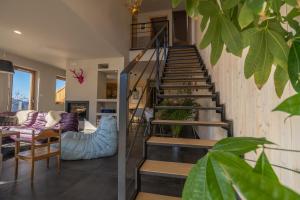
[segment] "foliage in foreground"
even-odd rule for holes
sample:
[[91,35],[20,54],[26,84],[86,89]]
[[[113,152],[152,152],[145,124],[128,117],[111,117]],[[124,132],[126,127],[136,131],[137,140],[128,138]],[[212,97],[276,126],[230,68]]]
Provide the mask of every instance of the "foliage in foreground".
[[[202,16],[201,27],[202,31],[207,30],[204,35],[200,44],[200,48],[205,48],[211,45],[211,53],[210,60],[212,65],[215,65],[219,59],[225,47],[226,51],[238,56],[242,56],[243,49],[250,47],[244,64],[244,74],[246,78],[254,77],[255,83],[260,90],[268,80],[273,66],[276,67],[274,75],[274,83],[277,96],[281,97],[289,80],[297,94],[283,101],[274,111],[282,111],[290,114],[290,116],[296,115],[300,115],[300,27],[299,23],[296,19],[300,14],[300,0],[185,0],[187,13],[193,17]],[[292,8],[285,16],[280,10],[285,6]],[[184,0],[172,0],[174,8]],[[288,29],[285,28],[289,25]]]
[[264,151],[261,153],[259,158],[254,167],[251,167],[246,161],[242,159],[245,153],[257,150],[267,144],[272,144],[263,138],[227,138],[219,141],[207,155],[198,161],[191,171],[185,183],[182,200],[236,200],[238,194],[248,200],[259,200],[263,199],[274,200],[300,200],[300,195],[291,190],[280,183]]

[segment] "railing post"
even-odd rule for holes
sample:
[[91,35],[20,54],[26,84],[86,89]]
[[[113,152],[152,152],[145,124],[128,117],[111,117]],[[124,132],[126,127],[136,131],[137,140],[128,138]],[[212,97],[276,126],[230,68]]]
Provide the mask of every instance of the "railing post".
[[158,104],[158,96],[159,92],[160,78],[160,47],[159,36],[156,40],[156,104]]
[[167,29],[164,33],[164,60],[166,64],[167,56]]
[[118,200],[126,200],[127,196],[126,191],[126,170],[127,172],[126,163],[126,154],[127,150],[126,148],[128,131],[127,127],[128,119],[128,97],[127,99],[128,93],[128,74],[123,72],[120,76],[120,92],[119,123],[119,134],[118,155]]

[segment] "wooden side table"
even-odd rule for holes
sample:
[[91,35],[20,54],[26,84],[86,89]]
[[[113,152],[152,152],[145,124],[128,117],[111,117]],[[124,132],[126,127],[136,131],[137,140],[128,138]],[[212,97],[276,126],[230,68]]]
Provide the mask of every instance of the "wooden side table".
[[15,135],[17,139],[16,142],[15,148],[15,152],[19,152],[18,145],[20,141],[20,132],[14,131],[9,131],[3,130],[1,131],[0,132],[0,175],[1,177],[2,170],[3,156],[1,151],[2,143],[2,138],[9,137]]

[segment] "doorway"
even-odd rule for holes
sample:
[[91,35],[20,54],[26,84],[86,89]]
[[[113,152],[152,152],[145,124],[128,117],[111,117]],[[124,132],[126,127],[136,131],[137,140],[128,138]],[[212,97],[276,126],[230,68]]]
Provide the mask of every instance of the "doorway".
[[174,25],[173,32],[173,41],[174,45],[184,45],[188,44],[188,39],[187,34],[188,24],[186,11],[173,11],[173,27]]
[[18,67],[15,67],[15,72],[13,75],[13,79],[12,83],[13,83],[12,91],[11,106],[11,110],[12,112],[16,112],[22,110],[29,110],[34,109],[35,105],[35,97],[34,93],[35,83],[35,72],[30,70]]
[[[154,37],[161,29],[167,22],[168,18],[167,16],[162,16],[164,17],[155,17],[150,19],[152,28],[151,38],[155,38]],[[163,45],[164,36],[162,35],[159,36],[160,46],[164,46]]]

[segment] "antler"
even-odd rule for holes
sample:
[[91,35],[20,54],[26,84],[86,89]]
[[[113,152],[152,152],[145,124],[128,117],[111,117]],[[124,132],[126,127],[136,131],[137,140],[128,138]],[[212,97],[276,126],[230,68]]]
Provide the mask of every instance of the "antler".
[[77,74],[75,69],[71,70],[73,69],[70,69],[70,72],[72,72],[74,76],[72,77],[77,78],[78,78],[78,74]]
[[80,73],[76,73],[76,70],[74,69],[70,69],[70,73],[71,71],[73,73],[73,77],[77,79],[81,85],[84,81],[83,70],[84,69],[80,68]]

